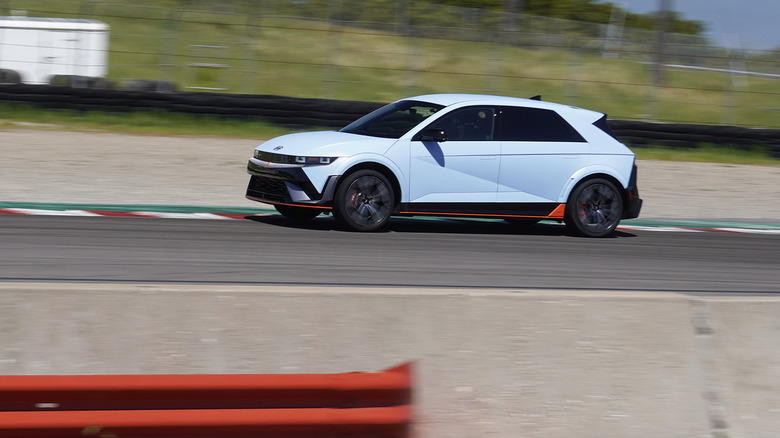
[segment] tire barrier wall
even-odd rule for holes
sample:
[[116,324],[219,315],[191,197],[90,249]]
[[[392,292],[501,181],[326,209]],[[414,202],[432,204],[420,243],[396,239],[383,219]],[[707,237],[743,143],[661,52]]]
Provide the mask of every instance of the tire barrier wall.
[[632,121],[611,120],[610,125],[616,136],[623,142],[636,146],[659,145],[671,147],[693,148],[701,144],[720,145],[745,149],[760,147],[770,150],[774,157],[780,158],[780,129],[764,129],[728,126],[656,123]]
[[104,436],[188,436],[211,437],[252,436],[319,437],[334,436],[399,438],[408,436],[411,407],[411,364],[405,364],[377,373],[248,375],[234,374],[210,375],[112,375],[54,376],[0,376],[0,437],[80,437],[85,435]]
[[[0,85],[0,101],[30,104],[47,108],[113,111],[160,110],[194,114],[247,118],[262,118],[281,125],[339,128],[380,107],[383,103],[286,97],[269,95],[249,95],[182,92],[165,92],[84,88],[37,85]],[[655,123],[634,121],[611,120],[610,124],[617,137],[628,144],[636,146],[657,145],[672,147],[694,147],[700,144],[709,144],[743,148],[764,147],[771,151],[774,156],[780,158],[780,130],[724,126]],[[171,88],[155,84],[144,84],[144,90]]]
[[194,114],[249,118],[262,118],[281,125],[342,127],[384,104],[378,103],[283,97],[284,96],[224,94],[188,92],[164,93],[149,91],[112,90],[36,85],[0,85],[0,101],[18,103],[25,103],[47,108],[61,109],[115,111],[160,110]]

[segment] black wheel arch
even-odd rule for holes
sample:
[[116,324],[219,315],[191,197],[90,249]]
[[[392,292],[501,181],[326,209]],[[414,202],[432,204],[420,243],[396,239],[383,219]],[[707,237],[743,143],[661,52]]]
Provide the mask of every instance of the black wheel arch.
[[362,162],[364,163],[359,163],[351,167],[341,175],[340,180],[344,180],[348,175],[361,170],[372,170],[381,173],[390,183],[392,187],[394,196],[394,212],[397,212],[400,202],[402,192],[400,184],[395,174],[387,166],[374,162]]
[[[607,174],[598,173],[584,177],[574,185],[568,196],[563,220],[569,230],[576,235],[587,237],[604,237],[610,235],[616,228],[621,220],[625,215],[628,192],[617,179]],[[610,212],[612,203],[605,204],[606,215],[602,213],[600,200],[605,195],[599,194],[599,200],[594,208],[590,203],[592,198],[588,198],[588,205],[578,203],[586,201],[579,197],[591,182],[601,185],[607,184],[613,186],[614,190],[615,201],[620,201],[619,206]],[[580,206],[584,211],[578,213]],[[590,217],[593,221],[586,219]]]
[[[604,173],[593,173],[595,174],[588,175],[580,180],[574,185],[570,191],[568,196],[571,197],[571,194],[575,192],[578,187],[590,180],[597,179],[604,179],[610,182],[615,185],[619,192],[621,196],[623,202],[624,208],[628,204],[629,200],[629,195],[625,187],[614,177],[608,174]],[[569,200],[567,197],[567,204]]]

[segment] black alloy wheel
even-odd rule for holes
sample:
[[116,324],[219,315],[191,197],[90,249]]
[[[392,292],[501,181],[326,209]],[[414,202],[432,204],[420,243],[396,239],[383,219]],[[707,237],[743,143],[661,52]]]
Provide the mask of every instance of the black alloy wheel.
[[617,188],[611,181],[600,178],[595,178],[586,181],[577,186],[571,194],[566,206],[565,221],[568,228],[574,233],[588,237],[602,237],[612,234],[622,218],[623,212],[623,200]]
[[365,169],[346,175],[337,188],[334,199],[333,212],[335,218],[340,225],[356,231],[376,231],[385,226],[391,217],[394,207],[395,196],[391,184],[385,176],[375,170]]

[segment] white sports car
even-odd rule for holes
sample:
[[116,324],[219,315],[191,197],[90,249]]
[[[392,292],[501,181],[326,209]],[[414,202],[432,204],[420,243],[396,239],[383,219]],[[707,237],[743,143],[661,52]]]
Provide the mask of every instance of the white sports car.
[[339,224],[353,230],[372,231],[384,227],[392,215],[425,215],[502,218],[515,223],[534,223],[540,220],[564,221],[574,233],[594,237],[611,234],[621,219],[638,217],[642,201],[638,198],[637,175],[633,152],[616,139],[609,128],[604,114],[583,109],[533,99],[463,94],[434,94],[408,98],[386,105],[339,130],[290,134],[271,139],[258,146],[248,164],[250,179],[246,194],[249,199],[274,205],[281,215],[300,220],[310,219],[322,213],[332,213]]

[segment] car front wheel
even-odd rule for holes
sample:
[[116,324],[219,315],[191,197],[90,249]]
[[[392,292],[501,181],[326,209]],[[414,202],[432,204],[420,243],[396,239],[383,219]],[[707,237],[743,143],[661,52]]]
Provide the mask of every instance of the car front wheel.
[[574,233],[589,237],[602,237],[611,234],[615,229],[622,218],[623,208],[622,197],[614,184],[608,180],[600,178],[595,178],[586,181],[575,188],[568,200],[566,207],[565,222],[568,228]]
[[344,177],[337,189],[334,197],[333,214],[338,223],[350,229],[358,231],[373,231],[381,229],[390,220],[394,207],[394,193],[391,185],[385,176],[373,170],[367,169],[355,172]]

